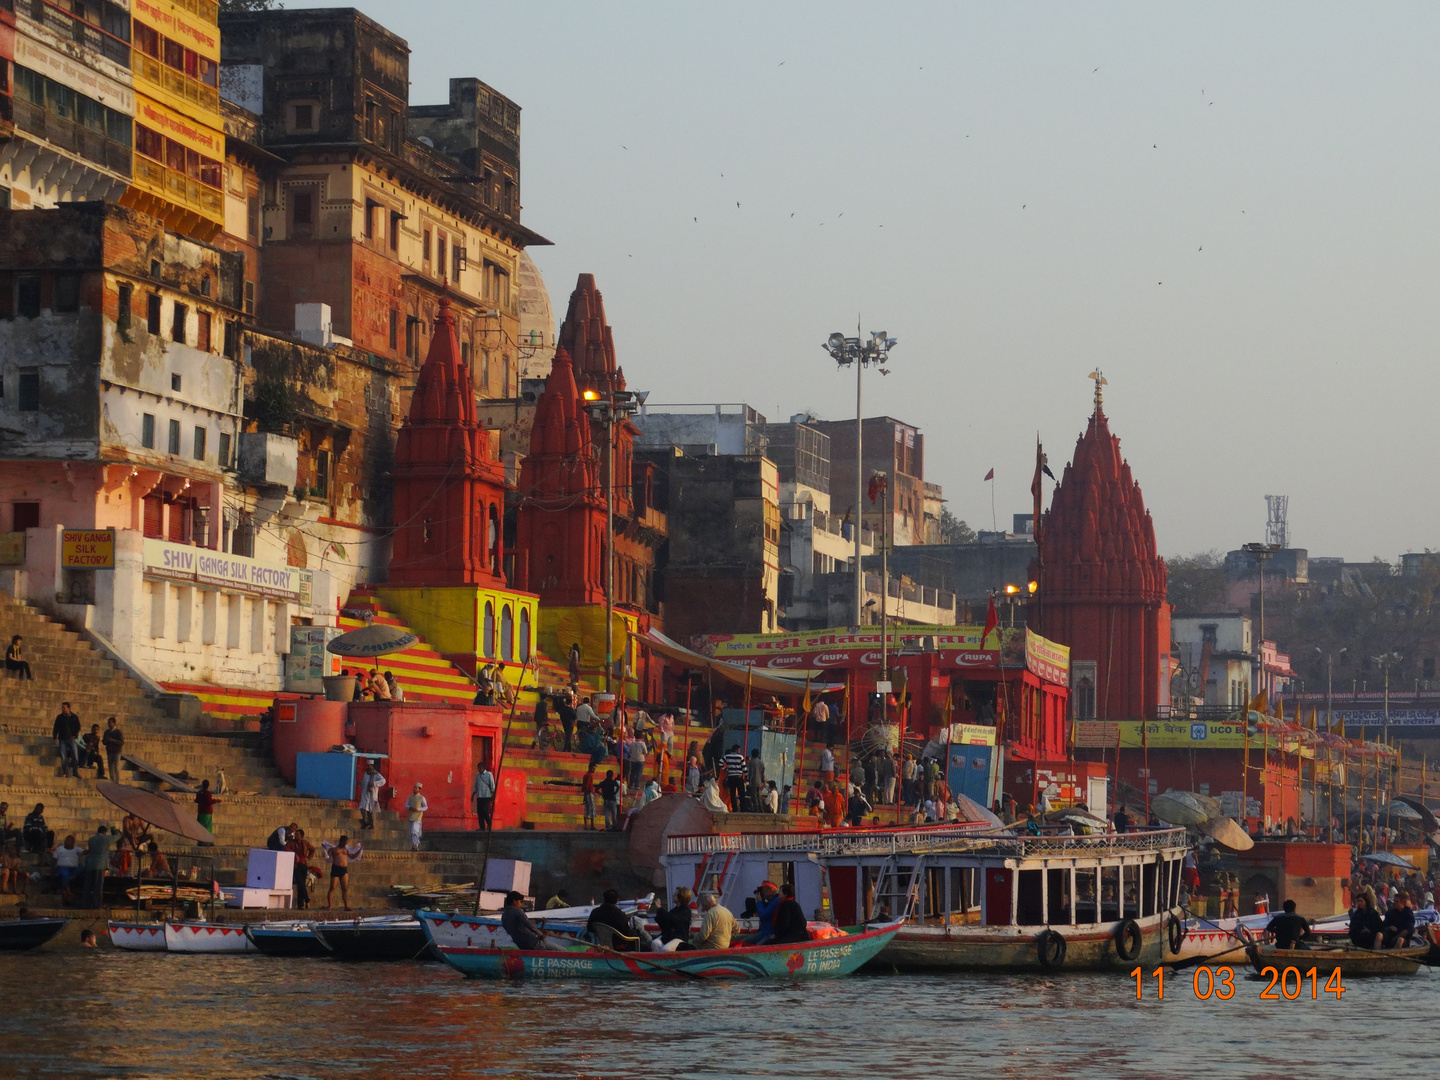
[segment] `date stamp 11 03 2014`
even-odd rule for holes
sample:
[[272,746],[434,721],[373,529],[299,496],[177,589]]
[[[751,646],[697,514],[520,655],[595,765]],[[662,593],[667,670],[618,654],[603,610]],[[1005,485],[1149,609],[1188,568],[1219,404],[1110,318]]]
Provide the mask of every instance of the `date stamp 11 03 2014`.
[[[1260,991],[1259,999],[1272,1001],[1321,1000],[1322,996],[1329,994],[1338,1002],[1344,992],[1341,969],[1336,967],[1323,977],[1316,966],[1305,970],[1295,966],[1280,968],[1268,966],[1262,969],[1261,980],[1267,983]],[[1202,1000],[1228,1000],[1236,996],[1235,971],[1229,966],[1216,967],[1198,966],[1192,972],[1192,990],[1195,998]],[[1147,979],[1153,983],[1153,994],[1157,1000],[1164,1000],[1166,971],[1162,966],[1146,975],[1140,966],[1129,972],[1135,983],[1136,1000],[1141,1000],[1145,996],[1144,985]],[[1171,971],[1172,980],[1177,974]]]

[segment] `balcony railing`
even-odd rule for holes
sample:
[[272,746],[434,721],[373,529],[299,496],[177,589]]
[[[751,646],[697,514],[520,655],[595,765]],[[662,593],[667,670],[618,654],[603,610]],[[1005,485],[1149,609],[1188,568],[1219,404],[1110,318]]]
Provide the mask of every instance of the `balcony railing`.
[[72,40],[77,44],[94,50],[123,67],[129,68],[131,49],[129,43],[85,21],[45,0],[33,0],[31,11],[32,17]]
[[137,50],[134,53],[133,74],[175,96],[191,103],[208,112],[219,112],[219,91]]
[[102,134],[40,107],[31,102],[20,99],[14,102],[15,124],[23,131],[40,137],[58,147],[127,177],[132,175],[132,156],[131,147],[111,140]]
[[134,158],[134,175],[136,180],[164,192],[164,197],[172,202],[192,209],[209,219],[219,218],[223,213],[223,196],[221,192],[204,185],[182,173],[170,169],[137,153]]
[[218,23],[218,3],[213,0],[171,0],[175,5],[195,15],[210,24],[214,25]]

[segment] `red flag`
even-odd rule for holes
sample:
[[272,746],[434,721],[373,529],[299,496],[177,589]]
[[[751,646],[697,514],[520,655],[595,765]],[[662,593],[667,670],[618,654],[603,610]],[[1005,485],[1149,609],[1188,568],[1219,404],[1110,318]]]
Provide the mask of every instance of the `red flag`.
[[994,478],[994,470],[992,467],[987,473],[983,479],[985,481],[992,481]]
[[990,636],[998,627],[998,613],[994,601],[994,597],[992,593],[989,598],[984,629],[982,636],[982,649],[986,646]]

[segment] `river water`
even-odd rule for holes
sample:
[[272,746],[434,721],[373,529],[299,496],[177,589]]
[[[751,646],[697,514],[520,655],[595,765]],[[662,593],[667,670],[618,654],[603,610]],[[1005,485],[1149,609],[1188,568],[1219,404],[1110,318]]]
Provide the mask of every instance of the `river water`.
[[472,981],[437,963],[345,964],[332,960],[124,953],[103,948],[0,956],[0,1077],[356,1078],[509,1077],[619,1078],[812,1077],[839,1080],[963,1077],[1305,1078],[1433,1075],[1440,1042],[1433,1025],[1440,998],[1440,971],[1387,980],[1349,980],[1343,996],[1262,1001],[1266,984],[1236,975],[1233,998],[1197,1000],[1190,973],[1168,975],[1162,1001],[1148,979],[1137,1002],[1134,980],[1121,974],[912,976],[872,975],[808,983],[614,984],[567,982],[497,984]]

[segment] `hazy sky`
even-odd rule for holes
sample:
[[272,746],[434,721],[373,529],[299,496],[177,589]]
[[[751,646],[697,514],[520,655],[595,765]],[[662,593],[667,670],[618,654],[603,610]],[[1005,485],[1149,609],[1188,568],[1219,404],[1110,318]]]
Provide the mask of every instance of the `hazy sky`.
[[774,420],[806,408],[825,418],[853,417],[854,387],[819,348],[832,329],[886,329],[899,340],[888,377],[866,374],[866,411],[918,423],[926,435],[926,477],[942,484],[953,513],[989,529],[988,468],[995,467],[998,518],[1025,511],[1037,429],[1058,475],[1089,415],[1092,368],[1108,376],[1106,410],[1152,510],[1162,554],[1185,553],[1263,539],[1266,493],[1290,494],[1291,541],[1315,554],[1360,559],[1440,546],[1440,504],[1432,500],[1435,438],[1440,144],[1435,138],[1440,10],[1433,5],[873,4],[477,3],[472,0],[368,0],[361,9],[410,41],[413,105],[445,101],[449,76],[478,76],[522,104],[523,221],[556,245],[534,250],[560,318],[578,272],[596,274],[627,380],[657,402],[747,402]]

